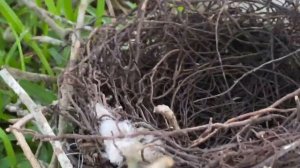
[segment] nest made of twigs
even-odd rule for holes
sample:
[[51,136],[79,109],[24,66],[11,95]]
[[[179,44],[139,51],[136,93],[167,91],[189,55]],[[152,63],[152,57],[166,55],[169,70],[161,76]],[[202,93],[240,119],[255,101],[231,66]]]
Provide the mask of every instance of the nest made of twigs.
[[[244,1],[161,1],[157,0],[141,3],[140,8],[129,16],[120,18],[114,25],[108,25],[93,32],[81,59],[77,67],[72,69],[73,83],[75,94],[72,98],[76,105],[77,113],[72,114],[82,123],[82,127],[78,126],[78,132],[82,134],[97,134],[98,127],[93,108],[93,104],[100,101],[107,104],[119,114],[121,118],[127,118],[135,122],[143,122],[164,133],[167,153],[175,158],[176,167],[248,167],[256,166],[299,167],[297,152],[291,152],[277,159],[269,160],[282,146],[291,142],[300,137],[299,126],[296,121],[293,96],[298,95],[298,91],[284,99],[279,99],[300,87],[298,50],[299,42],[299,5],[291,3],[280,3],[266,0]],[[169,130],[162,117],[153,113],[153,108],[159,104],[166,104],[174,111],[182,132]],[[84,165],[98,165],[104,163],[98,159],[85,159]],[[101,142],[92,141],[97,145],[101,146]],[[101,153],[100,148],[92,153]],[[91,153],[84,152],[87,157]],[[82,119],[86,118],[87,122]]]

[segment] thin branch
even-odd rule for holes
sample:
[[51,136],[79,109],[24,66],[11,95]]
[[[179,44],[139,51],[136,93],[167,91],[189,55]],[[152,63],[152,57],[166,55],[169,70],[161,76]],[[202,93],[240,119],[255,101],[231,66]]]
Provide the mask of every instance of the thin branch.
[[31,40],[35,40],[41,43],[45,43],[54,45],[59,46],[63,46],[67,44],[64,42],[64,41],[56,39],[52,37],[46,36],[35,36],[31,38],[33,39]]
[[[17,130],[19,131],[23,131],[27,133],[32,135],[41,140],[47,141],[52,140],[71,139],[75,139],[96,140],[94,139],[103,140],[109,140],[125,138],[131,138],[143,135],[154,135],[160,137],[164,139],[170,136],[189,132],[205,130],[209,128],[213,130],[222,129],[226,129],[238,127],[243,126],[249,124],[259,123],[270,120],[275,118],[279,118],[283,117],[280,115],[274,114],[270,114],[262,117],[257,117],[257,115],[252,116],[251,118],[240,121],[233,122],[229,123],[211,123],[199,126],[187,128],[179,129],[181,130],[167,131],[158,130],[154,131],[138,131],[134,133],[125,135],[121,134],[116,136],[110,136],[92,135],[69,134],[64,134],[59,136],[45,135],[41,135],[37,133],[33,133],[32,131],[28,132],[27,132],[23,130]],[[288,109],[284,110],[278,109],[273,109],[273,111],[281,112],[292,112],[297,110],[294,108],[292,109]],[[272,111],[264,111],[267,113],[272,112]],[[211,137],[210,133],[208,136]]]
[[171,128],[176,130],[180,130],[180,128],[175,115],[173,111],[166,105],[157,105],[154,109],[154,113],[158,113],[162,115],[167,119],[168,123],[171,127]]
[[47,12],[43,9],[38,7],[33,1],[29,0],[21,0],[26,6],[36,12],[38,17],[40,17],[40,19],[46,22],[53,30],[54,31],[62,38],[64,38],[67,33],[67,31],[62,28],[58,25],[57,25],[55,21],[48,16]]
[[[32,167],[37,168],[41,168],[41,167],[38,161],[33,153],[30,148],[26,141],[26,140],[22,133],[21,133],[14,129],[9,129],[8,127],[7,131],[11,131],[17,139],[18,143],[23,151],[23,152],[25,156],[28,160],[30,163]],[[16,122],[12,127],[17,128],[21,128],[24,124],[34,118],[32,113],[25,116]]]
[[289,144],[285,145],[281,148],[279,152],[276,152],[270,157],[259,164],[253,167],[254,168],[268,167],[266,166],[271,162],[275,160],[277,160],[281,157],[290,152],[294,150],[300,146],[300,139],[297,140]]
[[299,123],[300,121],[300,104],[299,97],[297,96],[295,96],[295,99],[297,111],[297,119]]
[[221,93],[211,96],[195,100],[194,103],[200,102],[201,101],[210,99],[219,97],[224,95],[231,91],[239,82],[249,75],[262,68],[266,66],[267,65],[277,62],[281,61],[289,57],[298,55],[298,54],[300,51],[300,49],[297,50],[286,55],[276,59],[271,60],[262,64],[243,74],[241,77],[234,81],[234,84],[230,86],[227,90]]
[[39,82],[44,81],[48,83],[55,83],[57,80],[57,78],[48,75],[35,73],[29,72],[21,71],[18,69],[6,66],[3,66],[3,68],[7,69],[7,70],[15,79],[19,79],[17,80],[23,79],[35,82]]
[[70,58],[70,62],[72,65],[72,62],[76,60],[79,54],[80,48],[80,30],[84,25],[84,19],[86,10],[90,2],[90,0],[81,0],[81,2],[79,8],[77,20],[75,29],[73,34],[72,35],[71,40],[72,38],[72,45]]
[[[4,69],[0,71],[0,75],[3,79],[6,84],[18,95],[20,99],[32,114],[36,122],[38,129],[45,135],[55,136],[54,132],[53,131],[49,125],[46,119],[42,113],[42,108],[37,105],[32,100],[25,91],[17,82],[6,69]],[[51,144],[53,148],[53,150],[57,157],[62,167],[67,168],[71,168],[73,167],[70,161],[64,152],[61,143],[58,141],[50,141]]]

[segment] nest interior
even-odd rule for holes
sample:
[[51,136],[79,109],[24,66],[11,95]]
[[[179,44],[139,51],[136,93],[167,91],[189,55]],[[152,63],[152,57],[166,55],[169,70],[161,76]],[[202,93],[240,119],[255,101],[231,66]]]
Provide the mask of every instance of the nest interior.
[[[76,105],[76,112],[71,114],[82,124],[77,129],[80,134],[97,134],[98,127],[93,107],[94,102],[105,103],[117,112],[121,119],[129,119],[135,122],[142,122],[152,126],[157,132],[161,131],[166,144],[167,153],[175,159],[176,167],[261,167],[265,166],[280,167],[299,167],[299,155],[296,150],[276,155],[283,146],[296,140],[300,137],[299,128],[294,97],[299,92],[292,92],[300,86],[300,60],[298,49],[300,45],[299,23],[300,15],[299,11],[300,7],[293,3],[283,3],[265,0],[243,1],[236,0],[220,1],[158,1],[146,1],[144,10],[140,8],[128,16],[119,18],[115,24],[103,26],[92,34],[76,67],[70,70],[75,93],[72,97]],[[174,112],[183,132],[170,130],[161,116],[153,113],[154,107],[160,104],[168,105]],[[86,153],[87,149],[79,148],[85,158],[83,164],[87,166],[103,165],[103,159],[89,159],[91,151]],[[101,146],[101,142],[94,140],[94,146]],[[100,149],[91,153],[101,153]]]

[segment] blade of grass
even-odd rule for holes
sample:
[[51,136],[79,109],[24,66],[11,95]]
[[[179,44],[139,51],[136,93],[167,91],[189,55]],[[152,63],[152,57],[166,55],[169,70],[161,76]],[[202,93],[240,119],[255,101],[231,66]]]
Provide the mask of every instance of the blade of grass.
[[63,6],[65,17],[66,15],[66,18],[72,21],[75,21],[73,9],[71,8],[73,8],[72,5],[72,0],[64,0]]
[[45,0],[45,3],[47,7],[49,12],[56,15],[59,15],[58,11],[55,5],[55,2],[52,0]]
[[102,24],[102,18],[104,14],[105,10],[105,0],[97,0],[97,4],[96,15],[96,20],[95,25],[97,26],[101,26]]
[[16,41],[10,49],[6,56],[5,60],[4,64],[5,62],[5,65],[10,65],[10,61],[12,58],[16,49],[17,49],[17,43]]
[[7,155],[7,156],[9,160],[10,167],[14,168],[15,167],[17,163],[15,154],[11,143],[7,135],[1,127],[0,130],[0,137],[2,141],[6,151]]
[[21,44],[21,41],[23,38],[28,32],[28,30],[27,30],[23,32],[22,32],[20,36],[18,36],[18,35],[13,29],[13,33],[15,37],[19,52],[20,59],[21,63],[21,69],[22,71],[26,71],[25,63],[24,58],[23,52]]
[[[5,1],[6,0],[0,0],[0,13],[5,17],[11,28],[19,34],[20,34],[25,31],[25,27],[24,26],[19,18],[14,12],[8,5]],[[24,37],[24,39],[30,46],[35,51],[47,72],[48,74],[53,76],[54,74],[49,64],[42,51],[38,46],[36,42],[32,41],[31,42],[31,37],[32,37],[30,33],[27,33]]]

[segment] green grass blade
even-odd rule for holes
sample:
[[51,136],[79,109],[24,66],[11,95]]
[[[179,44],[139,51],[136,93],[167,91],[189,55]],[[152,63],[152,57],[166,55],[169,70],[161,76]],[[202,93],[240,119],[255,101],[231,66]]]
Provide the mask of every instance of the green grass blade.
[[[21,21],[11,8],[9,7],[5,1],[6,0],[0,0],[0,13],[4,16],[11,27],[11,28],[19,34],[20,34],[25,31],[24,25],[23,25]],[[31,37],[32,37],[30,33],[27,33],[24,37],[24,39],[33,49],[35,51],[47,72],[48,74],[53,76],[54,74],[47,60],[42,51],[39,47],[36,42],[32,41],[31,42]]]
[[66,18],[72,21],[75,21],[73,9],[72,4],[72,0],[64,0],[63,6],[65,17],[66,15]]
[[32,42],[30,45],[36,53],[38,56],[40,60],[44,66],[44,67],[48,73],[49,75],[54,76],[54,74],[47,60],[42,51],[43,50],[39,48],[37,43],[36,42]]
[[97,4],[96,15],[96,21],[95,25],[97,26],[101,26],[102,24],[102,18],[104,14],[105,10],[105,0],[97,0]]
[[58,11],[55,5],[55,2],[52,0],[45,0],[45,3],[47,7],[49,12],[56,15],[59,15]]
[[10,166],[13,168],[15,167],[17,163],[15,154],[11,143],[7,135],[1,127],[0,129],[0,137],[5,148],[7,154],[7,158],[8,156]]
[[57,97],[53,91],[49,90],[42,86],[32,82],[24,80],[20,80],[19,82],[20,84],[29,95],[30,96],[36,101],[42,104],[42,105],[46,105],[52,103],[55,99],[56,101]]
[[20,59],[21,63],[21,70],[24,71],[26,70],[24,58],[23,52],[21,44],[21,41],[23,38],[28,32],[29,31],[25,31],[21,33],[20,38],[14,30],[13,29],[13,33],[15,37],[19,52]]
[[0,11],[1,13],[6,19],[14,30],[19,33],[24,29],[24,27],[22,23],[18,17],[8,5],[5,1],[6,0],[0,0],[0,9],[1,9]]
[[42,5],[42,0],[35,0],[36,5],[39,7],[43,6]]
[[5,65],[10,65],[10,62],[14,54],[16,49],[17,49],[17,43],[16,41],[10,49],[6,56],[5,61]]

